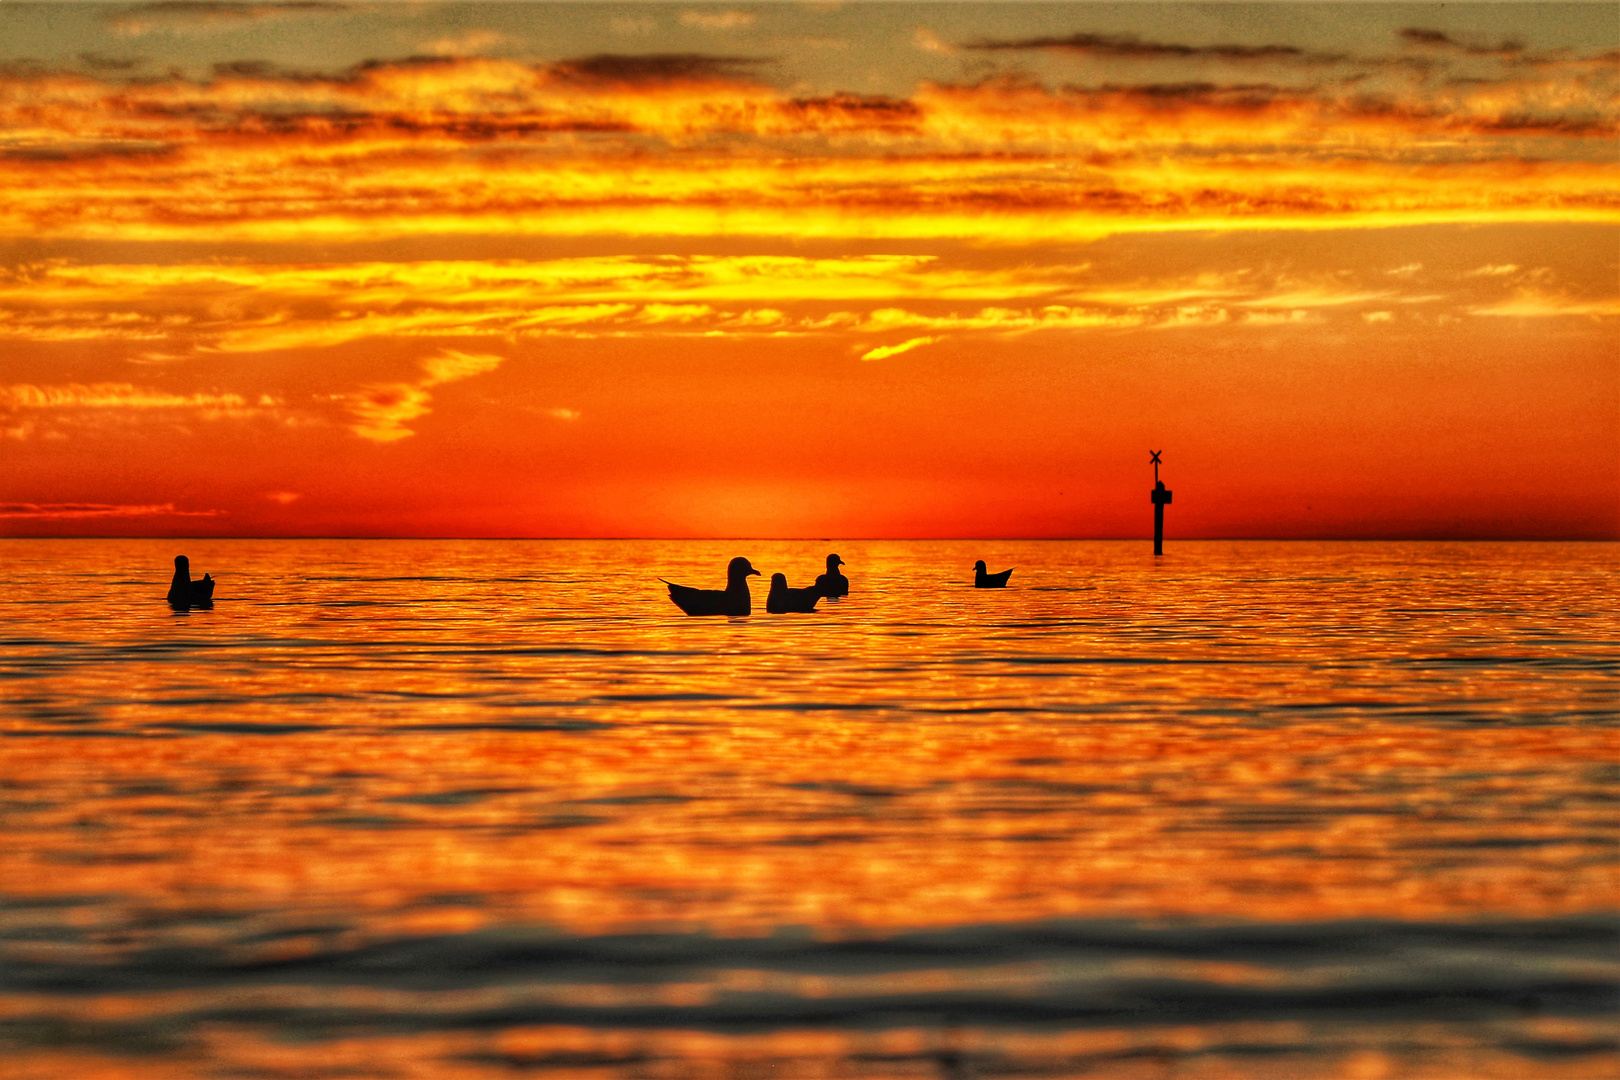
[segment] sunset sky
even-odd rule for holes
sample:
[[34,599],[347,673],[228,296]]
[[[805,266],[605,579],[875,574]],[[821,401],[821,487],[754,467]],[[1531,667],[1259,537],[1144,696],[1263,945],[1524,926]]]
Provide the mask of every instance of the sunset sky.
[[1163,450],[1172,537],[1620,538],[1620,19],[1613,4],[417,3],[294,2],[0,5],[0,535],[1123,537],[1151,532],[1149,449]]

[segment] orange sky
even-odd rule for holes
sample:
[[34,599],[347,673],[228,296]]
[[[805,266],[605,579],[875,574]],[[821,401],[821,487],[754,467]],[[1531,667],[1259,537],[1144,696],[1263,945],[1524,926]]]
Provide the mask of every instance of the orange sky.
[[1164,449],[1172,536],[1620,537],[1620,168],[1620,34],[1609,5],[638,4],[375,6],[307,3],[5,4],[0,24],[0,533],[193,535],[1140,536],[1150,528],[1148,448]]

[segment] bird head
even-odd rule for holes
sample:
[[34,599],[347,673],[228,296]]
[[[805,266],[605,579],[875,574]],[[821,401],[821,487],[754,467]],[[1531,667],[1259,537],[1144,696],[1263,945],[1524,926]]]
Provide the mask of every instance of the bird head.
[[179,555],[175,557],[174,563],[177,569],[183,569],[189,567],[189,561],[187,556]]
[[827,568],[829,573],[834,572],[837,566],[844,565],[844,561],[835,553],[828,555],[826,561]]
[[974,565],[974,569],[977,571],[983,572],[987,570],[986,563],[982,560],[977,560]]
[[728,568],[728,579],[735,581],[743,580],[748,576],[758,576],[759,572],[752,567],[749,561],[743,557],[735,557],[730,562]]
[[775,573],[771,576],[770,583],[770,587],[771,591],[785,590],[787,586],[785,574],[781,573]]

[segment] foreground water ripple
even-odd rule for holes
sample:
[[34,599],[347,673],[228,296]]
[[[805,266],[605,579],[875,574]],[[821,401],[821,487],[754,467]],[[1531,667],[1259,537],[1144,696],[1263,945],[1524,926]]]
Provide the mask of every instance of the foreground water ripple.
[[[855,592],[808,615],[746,619],[685,619],[655,579],[714,585],[732,554],[805,584],[831,547],[787,542],[0,541],[16,575],[0,644],[0,1048],[9,1078],[368,1077],[795,1078],[929,1076],[1579,1078],[1613,1075],[1617,1045],[1620,578],[1612,545],[1182,543],[1157,562],[1136,543],[839,543]],[[182,551],[220,581],[215,609],[174,614],[161,601],[171,558]],[[975,558],[1019,567],[1005,593],[968,588]]]

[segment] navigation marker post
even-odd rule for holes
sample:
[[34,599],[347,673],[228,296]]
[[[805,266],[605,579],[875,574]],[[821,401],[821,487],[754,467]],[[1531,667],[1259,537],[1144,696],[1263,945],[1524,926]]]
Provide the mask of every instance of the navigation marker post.
[[1164,517],[1164,507],[1172,502],[1172,491],[1168,490],[1158,478],[1161,451],[1150,451],[1151,461],[1154,467],[1155,487],[1149,496],[1154,505],[1154,556],[1162,556]]

